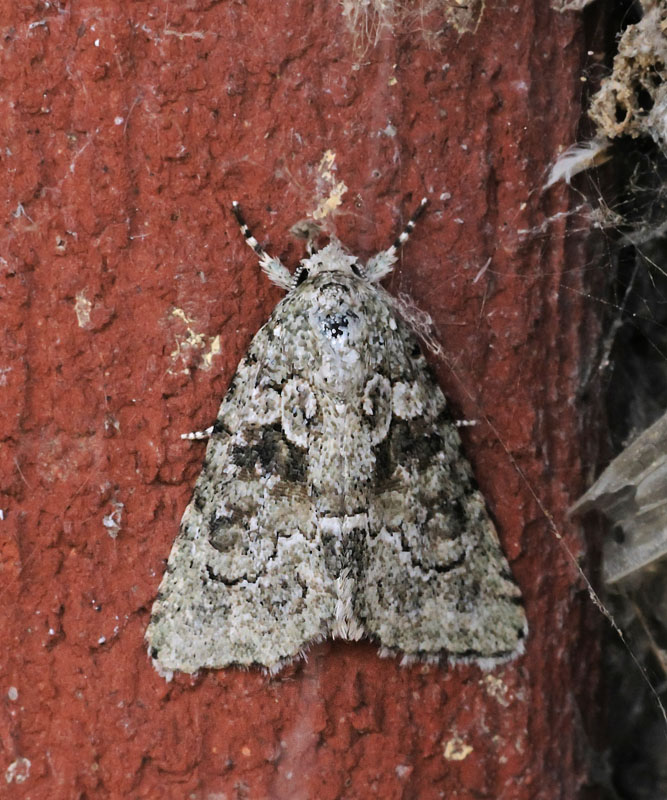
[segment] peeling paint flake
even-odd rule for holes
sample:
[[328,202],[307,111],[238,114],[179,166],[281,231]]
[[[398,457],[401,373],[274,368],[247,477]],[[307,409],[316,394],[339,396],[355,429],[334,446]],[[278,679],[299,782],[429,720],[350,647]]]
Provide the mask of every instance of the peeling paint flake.
[[336,155],[333,151],[327,150],[322,157],[317,169],[318,174],[317,181],[318,194],[322,198],[312,214],[314,220],[323,220],[341,204],[343,196],[348,188],[343,181],[337,181],[335,173],[336,167],[335,163]]
[[[204,334],[196,332],[194,328],[195,320],[190,318],[183,309],[173,308],[170,315],[182,322],[186,327],[186,334],[175,334],[176,348],[169,354],[173,365],[167,370],[171,374],[181,373],[188,374],[190,361],[189,353],[196,352],[200,353],[199,364],[199,369],[208,370],[212,367],[213,358],[221,353],[221,344],[219,335],[211,337]],[[180,361],[182,365],[180,369],[175,369],[176,363]]]
[[220,335],[217,335],[209,339],[209,343],[207,351],[202,354],[201,367],[206,370],[210,369],[212,365],[213,357],[221,353]]
[[15,761],[10,764],[5,773],[5,779],[8,784],[14,782],[18,784],[24,783],[28,778],[30,774],[31,762],[29,759],[22,757],[18,757]]
[[92,308],[92,304],[90,300],[87,299],[84,292],[80,292],[76,297],[74,308],[76,314],[79,327],[84,328],[88,327],[90,324],[90,316]]
[[488,695],[496,700],[501,706],[505,707],[509,706],[511,699],[509,689],[503,680],[495,675],[487,674],[480,682],[484,687]]
[[444,748],[444,759],[451,761],[462,761],[473,752],[473,748],[457,736],[456,736],[446,742]]

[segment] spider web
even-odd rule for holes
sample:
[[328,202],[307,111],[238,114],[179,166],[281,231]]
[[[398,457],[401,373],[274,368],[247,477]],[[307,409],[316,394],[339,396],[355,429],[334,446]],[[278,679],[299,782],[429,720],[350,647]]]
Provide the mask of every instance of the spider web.
[[[596,124],[595,137],[583,146],[569,150],[554,166],[546,188],[561,179],[571,184],[576,200],[572,218],[599,231],[597,251],[582,268],[588,271],[586,285],[600,287],[586,296],[589,302],[597,305],[603,332],[586,381],[600,381],[606,401],[611,457],[615,456],[667,410],[667,141],[664,134],[665,114],[656,114],[665,103],[667,40],[664,36],[667,5],[660,3],[647,10],[641,21],[625,29],[611,74],[591,101],[591,116]],[[621,638],[610,629],[604,652],[609,753],[598,780],[607,787],[609,797],[618,800],[652,800],[667,797],[667,754],[664,713],[655,695],[667,706],[667,558],[661,558],[606,588],[604,602],[616,625],[625,632]],[[569,234],[580,234],[576,221]],[[565,283],[564,290],[581,291]],[[645,673],[635,667],[638,660]]]

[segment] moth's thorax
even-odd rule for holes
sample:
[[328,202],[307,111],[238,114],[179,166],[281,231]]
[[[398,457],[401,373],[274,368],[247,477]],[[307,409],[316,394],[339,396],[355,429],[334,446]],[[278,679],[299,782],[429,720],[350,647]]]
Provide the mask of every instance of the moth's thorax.
[[308,324],[314,360],[319,360],[319,364],[311,363],[312,374],[319,388],[327,393],[347,395],[361,391],[367,371],[370,332],[367,313],[368,301],[376,293],[365,281],[352,273],[341,270],[321,270],[313,277],[304,282],[297,290],[303,300],[303,312]]

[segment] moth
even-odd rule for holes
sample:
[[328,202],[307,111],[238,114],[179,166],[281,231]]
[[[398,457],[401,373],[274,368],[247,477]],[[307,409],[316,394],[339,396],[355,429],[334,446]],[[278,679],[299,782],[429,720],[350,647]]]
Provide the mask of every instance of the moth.
[[325,636],[354,640],[367,637],[379,643],[382,655],[400,653],[404,660],[476,661],[486,668],[522,653],[527,627],[521,596],[462,448],[458,431],[410,327],[395,311],[390,297],[377,283],[390,272],[426,203],[425,198],[395,243],[363,264],[336,240],[303,259],[293,276],[279,260],[268,255],[251,233],[236,202],[232,211],[268,278],[287,292],[242,358],[212,427],[187,438],[208,438],[205,462],[170,554],[146,635],[150,653],[161,672],[258,665],[274,673]]

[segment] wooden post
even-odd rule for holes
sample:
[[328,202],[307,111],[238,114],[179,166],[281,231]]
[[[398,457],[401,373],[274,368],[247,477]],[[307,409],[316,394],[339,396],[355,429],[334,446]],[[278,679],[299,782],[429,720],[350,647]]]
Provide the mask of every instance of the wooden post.
[[[575,141],[581,110],[580,73],[586,50],[581,14],[556,12],[539,0],[470,6],[470,20],[436,11],[391,16],[375,42],[350,29],[350,5],[333,2],[83,2],[4,5],[1,132],[2,137],[4,230],[0,276],[3,314],[0,380],[2,407],[0,626],[0,767],[12,797],[286,799],[578,798],[588,770],[583,727],[594,726],[598,646],[585,595],[542,511],[545,507],[575,553],[586,553],[580,532],[564,523],[564,512],[582,487],[580,376],[597,327],[584,300],[584,243],[566,235],[569,194],[561,188],[542,194],[545,171],[561,149]],[[480,423],[463,431],[466,448],[525,597],[530,629],[525,656],[485,674],[476,666],[400,666],[395,659],[380,659],[374,643],[323,642],[275,677],[229,669],[166,681],[150,666],[143,639],[152,601],[203,457],[203,445],[180,441],[180,433],[210,425],[239,358],[281,295],[259,271],[228,210],[232,199],[241,201],[258,238],[293,268],[304,250],[288,228],[314,210],[351,251],[366,257],[388,245],[423,194],[430,206],[386,285],[430,314],[444,355],[429,358],[457,414]]]

